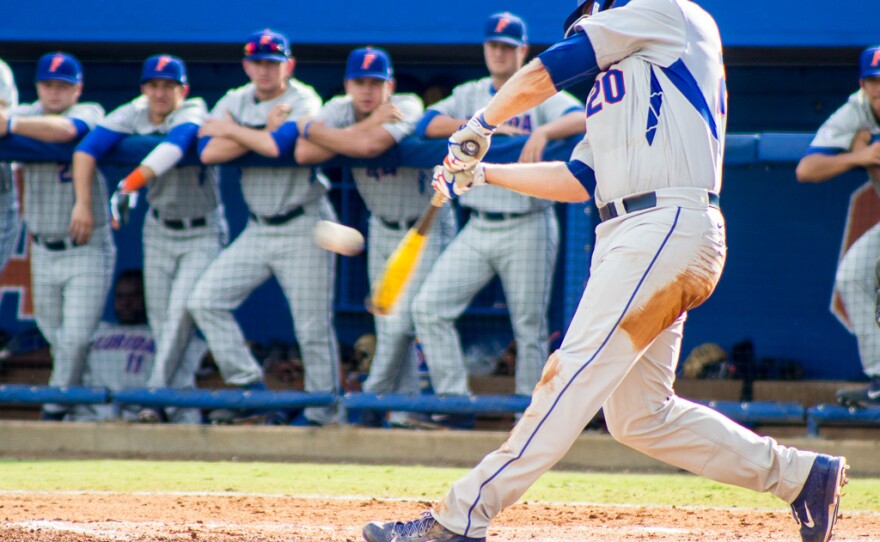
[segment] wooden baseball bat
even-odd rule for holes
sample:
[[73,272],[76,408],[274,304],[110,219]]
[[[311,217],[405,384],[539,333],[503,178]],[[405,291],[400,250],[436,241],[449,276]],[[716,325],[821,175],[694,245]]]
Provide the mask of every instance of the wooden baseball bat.
[[384,270],[376,282],[372,292],[366,303],[367,310],[374,315],[386,315],[391,313],[402,292],[412,276],[422,254],[429,231],[437,213],[447,200],[439,191],[433,195],[429,205],[398,245],[386,262]]

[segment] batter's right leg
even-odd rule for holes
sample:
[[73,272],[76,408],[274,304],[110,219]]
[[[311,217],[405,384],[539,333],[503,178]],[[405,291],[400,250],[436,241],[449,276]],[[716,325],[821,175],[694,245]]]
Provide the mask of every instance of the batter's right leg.
[[247,347],[243,334],[231,311],[238,307],[253,289],[269,278],[270,272],[259,251],[262,242],[249,225],[230,246],[225,249],[210,265],[198,281],[189,299],[187,306],[195,321],[205,336],[210,350],[226,383],[239,386],[244,386],[262,381],[263,375],[261,368]]

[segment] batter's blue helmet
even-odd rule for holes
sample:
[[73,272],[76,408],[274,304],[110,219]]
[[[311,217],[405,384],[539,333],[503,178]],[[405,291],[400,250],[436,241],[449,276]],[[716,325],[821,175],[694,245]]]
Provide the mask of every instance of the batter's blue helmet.
[[[563,26],[563,31],[567,37],[574,23],[584,15],[594,15],[602,11],[626,5],[631,0],[577,0],[577,6],[566,19]],[[582,14],[583,7],[591,2],[593,3],[592,8],[590,13]]]

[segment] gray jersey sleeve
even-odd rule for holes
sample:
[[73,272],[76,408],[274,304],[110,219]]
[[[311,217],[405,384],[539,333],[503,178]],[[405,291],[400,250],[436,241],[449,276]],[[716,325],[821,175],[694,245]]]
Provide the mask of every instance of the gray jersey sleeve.
[[78,103],[71,107],[65,114],[69,118],[81,120],[88,126],[91,131],[104,117],[104,110],[102,106],[96,103],[88,103]]
[[810,145],[810,149],[831,149],[839,151],[845,151],[849,149],[856,133],[861,130],[869,129],[876,134],[878,130],[878,123],[873,114],[868,103],[864,98],[864,93],[860,90],[850,96],[847,102],[831,115],[820,127]]
[[119,107],[113,111],[101,122],[101,126],[115,132],[128,135],[136,133],[137,117],[140,115],[139,110],[139,102],[142,97]]
[[454,88],[451,95],[444,99],[430,106],[429,110],[454,118],[467,119],[478,109],[487,103],[492,96],[488,94],[479,106],[476,98],[483,93],[478,90],[483,87],[486,79],[482,79],[463,83]]
[[13,73],[9,66],[2,60],[0,60],[0,107],[4,106],[10,108],[18,105],[18,93],[14,78]]
[[351,98],[347,96],[337,96],[332,98],[322,107],[320,113],[314,118],[323,122],[327,127],[334,128],[343,128],[354,124],[354,111]]
[[170,116],[170,128],[189,123],[199,125],[203,123],[208,114],[206,104],[202,98],[192,98],[184,101],[180,108],[173,112]]

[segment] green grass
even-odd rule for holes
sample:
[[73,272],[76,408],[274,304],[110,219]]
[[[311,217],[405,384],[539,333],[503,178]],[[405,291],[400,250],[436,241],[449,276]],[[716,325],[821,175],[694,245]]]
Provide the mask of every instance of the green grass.
[[[411,498],[432,500],[444,495],[450,483],[467,472],[463,468],[268,463],[100,460],[96,461],[62,460],[1,460],[0,465],[0,490],[62,491],[171,492],[215,492],[329,496],[360,496],[382,498]],[[732,507],[783,509],[785,504],[774,497],[728,486],[687,474],[647,474],[575,472],[551,471],[543,476],[526,494],[522,500],[562,503],[573,502],[643,505]],[[850,511],[880,511],[880,478],[855,478],[846,488],[842,509]]]

